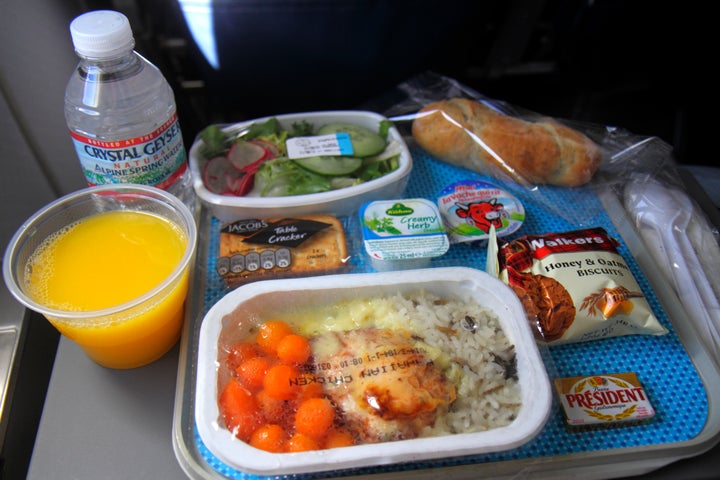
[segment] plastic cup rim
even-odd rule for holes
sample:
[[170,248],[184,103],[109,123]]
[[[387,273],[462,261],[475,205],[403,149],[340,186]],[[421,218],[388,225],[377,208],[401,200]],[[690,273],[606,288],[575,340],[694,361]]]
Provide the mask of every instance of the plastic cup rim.
[[[5,251],[3,259],[3,275],[6,286],[12,295],[22,304],[28,308],[47,317],[51,317],[65,321],[84,320],[115,315],[121,312],[129,310],[150,300],[176,281],[190,266],[191,260],[195,253],[197,238],[197,229],[194,216],[188,207],[177,197],[159,188],[146,185],[120,183],[87,187],[70,193],[56,199],[38,210],[20,225],[10,240]],[[145,293],[131,300],[115,306],[95,310],[73,311],[61,310],[49,307],[36,302],[26,295],[17,283],[12,258],[22,236],[26,232],[36,223],[59,205],[80,197],[85,197],[105,192],[133,193],[148,197],[160,197],[180,214],[186,226],[187,244],[183,257],[173,271],[157,285]]]

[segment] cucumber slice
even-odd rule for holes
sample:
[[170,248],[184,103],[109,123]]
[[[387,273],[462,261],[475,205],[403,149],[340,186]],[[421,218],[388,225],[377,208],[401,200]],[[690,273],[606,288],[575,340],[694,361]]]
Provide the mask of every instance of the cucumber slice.
[[348,133],[353,148],[353,155],[357,157],[365,157],[379,154],[385,149],[387,142],[377,133],[367,128],[357,125],[342,123],[332,123],[321,126],[316,133],[319,135],[323,135],[339,133]]
[[293,160],[304,168],[315,173],[328,176],[334,176],[347,175],[352,173],[361,167],[363,163],[362,159],[357,157],[343,156],[312,156],[314,157],[298,158]]

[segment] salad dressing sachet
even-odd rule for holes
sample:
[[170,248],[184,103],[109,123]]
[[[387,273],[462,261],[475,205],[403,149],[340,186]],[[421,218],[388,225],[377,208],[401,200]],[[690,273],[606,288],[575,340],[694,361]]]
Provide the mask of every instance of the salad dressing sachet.
[[580,342],[633,334],[663,335],[668,331],[659,323],[629,267],[618,251],[616,242],[602,227],[573,231],[524,236],[500,246],[494,241],[497,262],[488,262],[489,273],[496,275],[512,288],[521,300],[537,338],[551,345]]

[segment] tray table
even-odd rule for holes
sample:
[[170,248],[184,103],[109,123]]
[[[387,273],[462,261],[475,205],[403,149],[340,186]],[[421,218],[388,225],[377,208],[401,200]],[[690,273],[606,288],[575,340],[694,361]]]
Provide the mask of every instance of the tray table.
[[[579,475],[589,479],[636,475],[648,472],[679,459],[700,454],[720,440],[720,389],[706,387],[720,384],[720,374],[716,364],[699,342],[697,333],[683,320],[683,313],[669,286],[661,282],[657,265],[647,252],[615,195],[608,191],[595,192],[589,188],[570,189],[548,188],[542,193],[554,203],[601,212],[580,227],[538,205],[524,190],[512,191],[525,206],[527,219],[515,236],[529,233],[558,232],[600,225],[621,242],[619,250],[631,269],[660,322],[670,331],[664,336],[635,335],[582,343],[542,348],[550,378],[629,371],[637,373],[657,414],[649,423],[606,429],[579,431],[567,429],[556,398],[550,419],[540,434],[529,443],[517,449],[490,455],[455,457],[431,461],[381,466],[369,466],[358,469],[290,476],[286,478],[317,478],[369,476],[395,478],[402,474],[418,478],[450,475],[454,478],[488,476],[495,478],[574,478]],[[194,395],[199,327],[206,311],[228,291],[214,267],[218,247],[220,222],[203,209],[200,219],[198,255],[180,355],[173,425],[173,446],[181,466],[192,479],[245,479],[266,478],[235,470],[216,459],[199,438],[194,421]],[[442,188],[458,180],[473,179],[492,181],[470,171],[439,162],[416,148],[412,152],[414,164],[405,197],[435,200]],[[463,265],[485,270],[486,249],[472,244],[453,244],[448,253],[433,262],[434,266]],[[372,271],[368,260],[363,254],[359,239],[350,237],[359,230],[354,215],[343,218],[352,257],[350,273]]]

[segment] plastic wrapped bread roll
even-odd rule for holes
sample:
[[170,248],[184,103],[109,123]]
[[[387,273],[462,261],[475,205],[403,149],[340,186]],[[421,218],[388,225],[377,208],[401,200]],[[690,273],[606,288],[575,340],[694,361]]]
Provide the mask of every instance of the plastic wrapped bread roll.
[[499,172],[504,172],[518,182],[534,184],[548,184],[569,187],[578,187],[590,181],[599,166],[602,156],[599,147],[584,134],[548,118],[533,122],[503,114],[475,100],[464,98],[452,98],[447,100],[431,103],[422,108],[413,121],[412,132],[414,138],[423,149],[440,160],[485,174],[497,176]]

